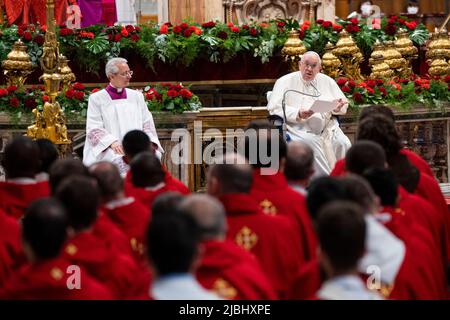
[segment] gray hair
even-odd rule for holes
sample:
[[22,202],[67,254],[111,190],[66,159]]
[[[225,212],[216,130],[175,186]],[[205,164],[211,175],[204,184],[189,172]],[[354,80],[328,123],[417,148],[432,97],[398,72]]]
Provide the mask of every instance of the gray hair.
[[117,57],[118,58],[113,58],[109,60],[108,61],[105,68],[105,73],[108,79],[110,75],[117,74],[119,71],[119,69],[117,65],[120,64],[121,64],[129,62],[127,60],[123,58]]
[[319,62],[320,66],[322,62],[320,55],[317,52],[313,51],[308,51],[302,55],[302,59],[309,56],[313,56],[317,58]]

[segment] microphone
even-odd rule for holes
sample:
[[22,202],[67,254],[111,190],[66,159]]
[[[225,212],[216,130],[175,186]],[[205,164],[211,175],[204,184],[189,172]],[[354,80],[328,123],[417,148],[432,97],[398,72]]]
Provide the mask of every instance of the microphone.
[[282,101],[283,121],[284,119],[283,124],[282,126],[283,134],[285,137],[287,134],[287,129],[286,124],[287,120],[286,111],[286,97],[287,93],[292,92],[298,93],[299,94],[308,96],[316,98],[320,96],[321,94],[314,85],[313,86],[311,82],[311,85],[314,89],[317,94],[310,94],[300,91],[292,89],[290,89],[286,90],[283,94]]

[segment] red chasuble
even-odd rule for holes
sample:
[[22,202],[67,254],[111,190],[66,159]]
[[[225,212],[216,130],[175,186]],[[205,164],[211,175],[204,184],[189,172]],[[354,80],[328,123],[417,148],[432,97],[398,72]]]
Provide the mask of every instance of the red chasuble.
[[305,261],[311,260],[316,256],[317,242],[310,217],[307,210],[306,201],[305,197],[297,192],[289,186],[284,175],[279,172],[272,175],[262,175],[259,169],[254,169],[252,188],[250,194],[259,204],[260,207],[265,214],[273,216],[278,215],[286,215],[296,220],[298,224],[302,243],[302,252]]
[[16,219],[10,217],[0,210],[0,288],[6,279],[7,279],[11,272],[18,268],[26,260],[22,252],[21,239],[21,233],[19,224]]
[[206,288],[213,291],[222,298],[233,300],[271,300],[276,299],[275,291],[254,256],[230,241],[206,241],[201,245],[204,249],[200,266],[197,270],[196,275],[199,282]]
[[134,255],[138,258],[143,258],[144,252],[145,235],[150,219],[150,209],[145,207],[143,204],[133,198],[126,198],[117,203],[111,202],[103,206],[102,210],[107,217],[127,236],[128,242],[131,246]]
[[18,183],[11,181],[7,181],[5,182],[0,182],[0,209],[3,209],[8,215],[17,219],[21,218],[26,208],[35,200],[48,197],[50,194],[50,190],[48,182]]
[[62,257],[52,259],[34,264],[27,264],[11,276],[0,291],[0,299],[29,300],[70,300],[74,299],[85,300],[98,300],[113,299],[112,295],[108,289],[90,276],[85,270],[81,268],[80,273],[80,281],[81,289],[69,289],[67,285],[73,283],[69,278],[74,272],[67,273],[69,267],[72,263]]
[[63,256],[74,264],[83,266],[91,276],[110,289],[115,298],[122,299],[136,295],[135,289],[139,284],[136,283],[136,275],[139,271],[137,266],[132,257],[128,255],[121,254],[118,250],[90,232],[80,232],[67,242],[63,250]]
[[298,274],[295,279],[292,283],[290,287],[288,298],[292,300],[299,300],[314,299],[316,293],[320,288],[322,284],[325,279],[323,274],[321,271],[319,261],[317,257],[304,264],[301,268]]
[[223,196],[219,199],[223,204],[226,210],[228,227],[227,238],[256,256],[263,270],[270,280],[277,293],[280,298],[286,298],[287,292],[290,284],[304,261],[302,251],[301,240],[292,224],[292,220],[284,216],[269,216],[263,213],[259,207],[257,202],[248,194],[229,194]]
[[[4,0],[8,22],[10,25],[14,23],[18,25],[25,24],[34,24],[39,22],[42,26],[46,24],[46,0]],[[55,18],[58,25],[65,24],[67,5],[67,0],[55,0]]]
[[[435,177],[430,167],[426,161],[418,155],[412,151],[407,149],[403,149],[399,152],[406,156],[412,165],[413,164],[420,172],[432,177]],[[346,171],[345,168],[345,159],[341,159],[336,162],[334,167],[329,176],[340,176],[344,175]]]

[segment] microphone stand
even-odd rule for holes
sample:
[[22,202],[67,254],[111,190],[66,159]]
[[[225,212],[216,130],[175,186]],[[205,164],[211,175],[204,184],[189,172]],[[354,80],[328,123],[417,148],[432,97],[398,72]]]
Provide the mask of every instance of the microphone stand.
[[283,136],[286,137],[287,135],[287,127],[286,122],[287,124],[286,107],[286,97],[287,93],[292,92],[294,92],[302,95],[309,96],[315,98],[319,97],[321,94],[314,85],[311,84],[317,93],[318,94],[311,94],[296,90],[292,89],[290,89],[286,90],[283,94],[282,101],[283,121],[282,129],[283,131]]

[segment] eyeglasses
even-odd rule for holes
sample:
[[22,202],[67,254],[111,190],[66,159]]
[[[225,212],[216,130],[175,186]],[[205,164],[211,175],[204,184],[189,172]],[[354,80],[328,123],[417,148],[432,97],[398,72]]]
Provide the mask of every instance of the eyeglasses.
[[131,71],[127,71],[123,73],[117,74],[123,77],[131,77],[133,75],[133,71],[129,70]]
[[317,64],[301,63],[306,67],[304,68],[308,68],[315,69],[317,66]]

